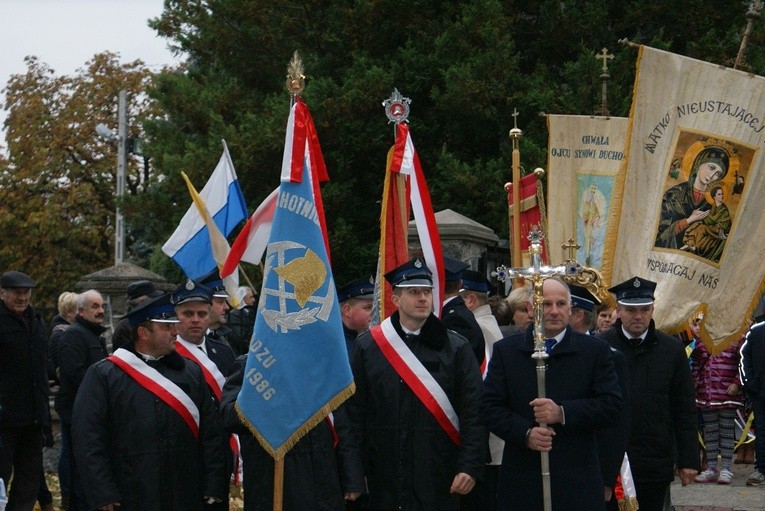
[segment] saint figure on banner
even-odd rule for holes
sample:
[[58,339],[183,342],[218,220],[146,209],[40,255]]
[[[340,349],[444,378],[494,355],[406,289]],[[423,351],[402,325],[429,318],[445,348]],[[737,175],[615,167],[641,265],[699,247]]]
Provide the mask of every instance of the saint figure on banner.
[[[658,248],[680,250],[703,258],[714,263],[719,263],[733,224],[733,215],[739,200],[732,197],[734,174],[739,174],[742,156],[748,160],[748,150],[742,147],[737,150],[729,142],[710,139],[689,133],[681,133],[676,146],[676,152],[684,151],[682,169],[681,182],[668,186],[663,195],[660,216],[654,245]],[[668,182],[676,181],[677,177],[670,172]]]

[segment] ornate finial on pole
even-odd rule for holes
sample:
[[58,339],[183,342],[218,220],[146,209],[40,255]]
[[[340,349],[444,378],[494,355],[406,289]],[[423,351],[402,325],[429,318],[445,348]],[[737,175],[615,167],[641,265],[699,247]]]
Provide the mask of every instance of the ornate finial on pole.
[[609,54],[607,48],[603,47],[600,53],[594,57],[603,61],[602,66],[602,73],[600,77],[602,83],[601,92],[601,103],[599,115],[604,116],[609,116],[607,97],[607,84],[610,77],[608,73],[608,61],[614,58],[614,54]]
[[300,58],[297,49],[295,51],[288,67],[287,74],[286,87],[291,96],[292,103],[294,103],[296,99],[303,91],[305,83],[304,69],[302,59]]
[[384,100],[382,103],[385,109],[386,115],[389,119],[389,123],[395,123],[408,122],[408,117],[410,110],[409,104],[411,103],[411,98],[403,97],[396,87],[394,90],[390,98]]
[[763,0],[750,0],[748,10],[746,14],[747,20],[747,24],[741,42],[739,51],[734,64],[734,69],[738,69],[745,64],[745,56],[749,38],[751,34],[754,21],[760,17],[760,12],[763,7]]
[[513,112],[514,126],[509,132],[509,136],[512,142],[512,189],[513,211],[510,245],[511,243],[511,260],[513,265],[517,267],[521,266],[522,259],[520,238],[521,234],[521,225],[520,218],[521,214],[520,193],[521,184],[520,186],[521,174],[520,161],[519,142],[523,132],[517,126],[518,111],[514,108]]

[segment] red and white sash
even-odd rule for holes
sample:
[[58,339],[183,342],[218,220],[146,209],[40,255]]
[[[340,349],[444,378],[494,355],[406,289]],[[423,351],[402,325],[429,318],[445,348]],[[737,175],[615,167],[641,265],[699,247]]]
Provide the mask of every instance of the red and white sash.
[[176,351],[182,356],[193,361],[199,365],[202,371],[206,382],[216,398],[220,401],[223,387],[225,383],[225,378],[215,364],[203,350],[199,349],[199,346],[194,344],[179,337],[176,337]]
[[182,417],[192,431],[194,438],[198,440],[200,419],[200,414],[197,406],[187,394],[173,382],[146,363],[130,351],[120,348],[106,359],[119,367],[145,389],[149,391],[171,407]]
[[[216,365],[203,350],[196,345],[177,336],[175,348],[178,353],[185,358],[191,360],[199,365],[202,371],[205,381],[220,403],[222,394],[222,390],[225,383],[225,378]],[[234,484],[240,484],[239,471],[240,443],[237,435],[232,434],[229,439],[230,448],[234,456]]]
[[412,352],[394,328],[389,317],[380,324],[370,330],[372,336],[386,358],[398,374],[430,412],[455,444],[460,446],[459,421],[457,415],[446,394],[438,383]]

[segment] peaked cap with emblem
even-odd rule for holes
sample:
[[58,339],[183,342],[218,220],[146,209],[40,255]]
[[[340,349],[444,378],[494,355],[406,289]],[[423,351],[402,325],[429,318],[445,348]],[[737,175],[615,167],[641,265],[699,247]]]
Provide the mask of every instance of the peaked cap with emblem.
[[187,279],[184,283],[178,286],[173,292],[171,296],[171,303],[175,306],[190,302],[204,302],[208,304],[212,303],[213,290],[204,285],[191,279]]
[[449,282],[456,282],[461,280],[464,271],[471,267],[470,265],[460,260],[447,255],[443,256],[445,275],[445,280]]
[[424,260],[420,258],[414,258],[392,270],[384,275],[385,279],[394,287],[398,287],[402,288],[407,287],[433,287],[432,277],[432,273],[427,266]]
[[487,277],[483,273],[473,270],[466,270],[462,272],[462,289],[482,293],[490,293],[491,289],[491,284]]
[[13,270],[3,273],[0,277],[0,288],[7,289],[13,289],[32,288],[36,287],[36,283],[33,279],[23,272]]
[[132,328],[148,321],[163,323],[178,323],[179,321],[176,316],[170,293],[161,293],[160,295],[144,303],[130,312],[125,316],[128,320]]
[[592,312],[596,304],[600,303],[600,300],[592,294],[589,290],[584,287],[573,285],[569,285],[571,293],[571,299],[572,307],[582,309]]
[[224,284],[221,278],[218,270],[215,270],[210,273],[206,275],[199,279],[199,283],[204,285],[211,289],[214,297],[230,298],[227,292]]
[[641,306],[653,304],[654,300],[654,293],[657,283],[635,276],[609,289],[610,292],[614,293],[619,304],[631,306]]
[[372,300],[374,295],[374,277],[371,275],[357,279],[356,279],[337,288],[338,302],[342,302],[351,298]]

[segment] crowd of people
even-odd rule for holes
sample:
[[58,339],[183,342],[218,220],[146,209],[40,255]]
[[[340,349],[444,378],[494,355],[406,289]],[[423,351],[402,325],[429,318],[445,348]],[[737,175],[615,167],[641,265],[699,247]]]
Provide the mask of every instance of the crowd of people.
[[[371,324],[376,281],[370,274],[336,287],[348,356],[356,388],[352,397],[309,431],[288,452],[284,461],[283,505],[285,510],[539,510],[549,501],[555,511],[621,509],[624,499],[644,511],[671,509],[670,482],[731,484],[734,450],[740,446],[735,418],[754,413],[750,430],[765,432],[765,323],[757,318],[744,339],[717,353],[699,337],[703,313],[690,318],[688,331],[674,337],[658,330],[653,322],[655,283],[637,276],[608,289],[610,299],[557,277],[548,277],[541,286],[542,325],[535,325],[531,286],[518,286],[506,297],[496,293],[485,275],[456,258],[444,256],[445,286],[441,311],[434,311],[433,274],[423,259],[414,258],[384,275],[396,312],[378,324]],[[58,470],[62,510],[228,510],[230,484],[242,484],[245,511],[272,510],[274,494],[274,461],[240,417],[237,406],[257,310],[257,293],[245,286],[236,293],[244,306],[235,310],[217,271],[199,280],[187,279],[170,292],[158,290],[151,281],[135,281],[126,288],[128,311],[108,335],[104,297],[96,290],[62,293],[50,329],[32,304],[33,278],[16,270],[0,275],[0,477],[9,485],[7,511],[54,510],[43,472],[42,447],[52,444],[49,390],[52,382],[59,388],[53,401],[61,436]],[[765,483],[765,442],[755,442],[755,467],[746,484],[753,487]],[[541,366],[545,393],[538,391]]]

